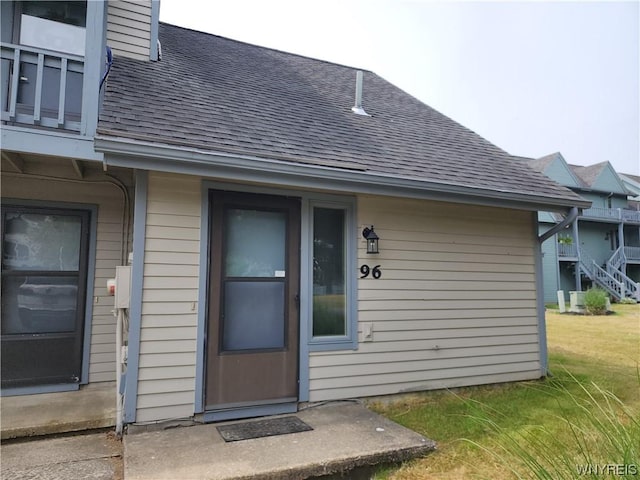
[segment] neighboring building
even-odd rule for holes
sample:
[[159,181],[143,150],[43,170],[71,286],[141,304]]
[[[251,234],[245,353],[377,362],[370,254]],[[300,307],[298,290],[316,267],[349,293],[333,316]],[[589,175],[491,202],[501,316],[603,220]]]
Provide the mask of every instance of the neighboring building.
[[[633,197],[640,195],[640,187],[637,177],[619,175],[608,161],[585,167],[568,164],[559,152],[534,160],[528,160],[529,165],[592,202],[592,207],[584,210],[566,230],[543,244],[544,292],[545,302],[557,302],[557,291],[581,291],[593,285],[603,288],[616,300],[626,297],[640,300],[640,214],[637,201]],[[550,228],[561,219],[557,214],[542,211],[539,216],[541,233]]]
[[[299,403],[538,378],[546,374],[546,346],[541,286],[541,260],[537,210],[571,214],[590,203],[372,73],[159,23],[156,2],[87,2],[85,29],[75,13],[85,40],[85,56],[64,52],[64,42],[46,41],[58,51],[25,45],[26,34],[2,41],[3,65],[22,65],[3,79],[2,140],[3,246],[2,373],[3,437],[24,433],[34,425],[10,425],[27,403],[43,411],[64,395],[64,409],[77,417],[63,428],[113,423],[114,411],[97,407],[116,395],[116,322],[105,282],[132,256],[130,308],[117,311],[127,339],[126,374],[122,378],[124,424],[194,419],[205,421],[295,411]],[[113,46],[114,59],[97,122],[104,44]],[[56,106],[71,104],[71,64],[83,85],[82,104],[72,112]],[[14,19],[13,31],[46,13],[30,12],[6,16]],[[364,234],[373,226],[379,238],[379,253],[368,253]],[[162,46],[162,61],[157,61],[157,36]],[[46,29],[65,31],[63,24]]]

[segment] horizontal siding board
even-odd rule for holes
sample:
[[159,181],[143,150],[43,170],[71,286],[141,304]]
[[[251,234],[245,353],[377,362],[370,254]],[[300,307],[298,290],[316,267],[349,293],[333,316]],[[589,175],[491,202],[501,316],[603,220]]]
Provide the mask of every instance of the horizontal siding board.
[[194,327],[197,325],[197,316],[192,314],[172,315],[149,315],[144,316],[143,323],[143,330],[147,328],[151,329],[155,327],[162,329],[169,327],[181,326],[179,328]]
[[369,364],[329,366],[323,367],[320,372],[314,375],[315,379],[320,380],[325,378],[334,379],[345,377],[359,377],[366,383],[366,375],[372,375],[379,376],[385,374],[395,374],[404,375],[410,372],[419,372],[425,376],[429,376],[431,371],[439,371],[447,369],[462,368],[521,363],[538,361],[538,352],[533,352],[504,355],[486,355],[474,357],[463,357],[436,359],[416,360],[411,362],[403,361]]
[[181,289],[151,290],[145,289],[143,293],[143,302],[147,303],[158,302],[196,302],[198,299],[198,292],[191,289]]
[[140,356],[140,368],[160,367],[181,366],[193,366],[195,371],[195,353],[189,352],[183,352],[179,353],[145,354]]
[[[179,266],[189,265],[194,266],[199,266],[199,254],[189,253],[163,252],[155,252],[151,251],[145,253],[145,263],[160,265],[158,264],[167,264]],[[175,269],[179,272],[179,268]]]
[[193,394],[195,388],[193,379],[185,378],[174,378],[170,379],[155,379],[152,381],[139,381],[138,392],[141,395],[160,393],[161,394],[175,392],[190,392]]
[[117,15],[111,15],[109,19],[108,31],[111,35],[118,34],[128,37],[134,37],[139,38],[143,45],[148,45],[151,37],[150,32],[151,28],[150,19],[146,19],[145,21],[135,20]]
[[535,301],[531,300],[470,300],[461,299],[457,300],[430,300],[418,301],[414,300],[397,302],[399,301],[369,300],[359,302],[360,310],[376,310],[380,311],[385,310],[413,310],[422,309],[426,310],[431,309],[455,309],[459,308],[466,309],[475,309],[479,311],[485,308],[520,308],[524,307],[535,308]]
[[166,303],[143,303],[142,310],[142,315],[167,315],[195,313],[197,305],[193,305],[193,302],[183,302],[179,303],[175,302],[170,302]]
[[[378,335],[374,332],[375,342],[364,342],[359,344],[358,349],[358,353],[376,352],[386,352],[425,349],[432,349],[437,350],[447,348],[455,348],[514,344],[524,344],[537,343],[538,340],[537,335],[509,335],[493,337],[428,338],[415,340],[411,339],[382,341]],[[321,353],[315,353],[312,355],[317,355]]]
[[[180,277],[167,273],[166,276],[162,276],[155,274],[149,277],[145,277],[145,290],[158,289],[170,289],[174,288],[179,289],[189,289],[198,287],[198,278],[190,276]],[[170,267],[169,265],[165,265],[165,267]]]
[[154,380],[177,379],[182,379],[189,378],[192,374],[193,367],[189,365],[190,366],[173,366],[158,368],[147,368],[141,369],[138,377],[139,381]]
[[352,398],[365,397],[375,395],[387,395],[437,389],[454,388],[475,385],[528,380],[539,378],[539,369],[535,369],[527,371],[512,372],[493,374],[454,377],[441,379],[425,380],[400,384],[389,384],[377,385],[374,390],[369,386],[331,389],[313,390],[310,393],[310,401],[314,402],[334,400],[346,398]]
[[474,300],[531,300],[536,298],[535,293],[529,289],[524,289],[512,291],[496,290],[487,290],[485,285],[485,290],[466,290],[462,289],[458,290],[407,290],[395,289],[390,291],[386,290],[369,290],[362,288],[357,297],[362,301],[367,301],[371,300],[380,301],[387,301],[428,300],[455,300],[464,299],[465,301]]
[[136,418],[137,422],[141,423],[157,421],[159,419],[178,419],[191,417],[194,413],[193,399],[185,404],[156,407],[145,407],[147,408],[137,410],[137,416]]
[[113,53],[116,56],[120,55],[138,60],[144,60],[148,59],[150,52],[149,48],[129,43],[129,42],[112,38],[109,42],[109,46],[110,46]]
[[416,330],[392,331],[374,331],[374,335],[376,340],[381,342],[400,341],[409,337],[413,340],[452,339],[490,337],[522,335],[537,334],[537,326],[526,326],[492,327],[484,327],[457,329]]
[[524,317],[484,318],[479,318],[464,319],[430,320],[398,320],[394,318],[384,321],[374,322],[374,332],[385,331],[407,331],[430,330],[456,329],[485,328],[489,326],[496,328],[519,326],[531,326],[536,327],[535,323],[529,318]]
[[426,320],[445,320],[468,319],[478,319],[482,321],[486,319],[517,318],[526,318],[528,322],[533,322],[532,319],[536,312],[535,308],[519,308],[485,309],[482,316],[478,316],[477,309],[472,307],[467,309],[432,309],[427,311],[423,310],[405,310],[396,312],[380,311],[363,311],[359,312],[359,318],[360,322],[379,321]]
[[468,357],[530,353],[538,353],[538,346],[534,343],[524,344],[500,345],[460,348],[454,348],[425,349],[383,352],[361,353],[357,355],[313,355],[310,359],[310,368],[316,368],[332,366],[359,365],[374,365],[379,363],[410,362],[424,360],[461,358]]
[[135,12],[141,14],[147,15],[151,16],[151,0],[110,0],[109,7],[114,8]]
[[141,343],[140,354],[152,354],[175,353],[190,353],[195,351],[195,340],[163,340],[161,341],[145,341]]
[[442,368],[426,371],[409,371],[389,373],[374,375],[363,375],[327,378],[313,379],[310,383],[311,390],[320,390],[324,388],[332,388],[365,386],[372,387],[383,384],[400,384],[465,376],[475,376],[505,373],[513,373],[521,371],[528,371],[539,370],[539,361],[526,361],[517,363],[513,362],[502,364],[474,364],[470,366],[447,368]]
[[[146,239],[163,239],[195,241],[199,241],[200,235],[199,229],[175,227],[148,225],[147,230]],[[145,259],[146,264],[151,262]]]
[[[176,240],[172,239],[160,239],[148,238],[145,243],[145,251],[150,252],[168,252],[176,250]],[[194,240],[189,241],[181,239],[179,242],[179,250],[184,253],[199,253],[200,243]]]
[[128,20],[137,24],[146,25],[148,29],[151,22],[151,8],[149,8],[148,12],[142,13],[135,11],[124,4],[109,5],[108,14],[109,15],[108,20],[109,24],[121,22]]
[[[474,262],[468,263],[455,261],[437,260],[427,261],[413,260],[395,260],[385,260],[383,267],[383,276],[387,270],[397,270],[416,271],[423,272],[427,271],[434,272],[453,272],[466,274],[468,272],[507,273],[525,273],[534,275],[534,267],[532,264],[520,265],[513,263],[486,263]],[[358,259],[363,262],[370,262],[371,258],[366,256],[366,253],[362,253]]]
[[173,278],[186,276],[189,277],[197,278],[200,272],[196,265],[183,266],[178,273],[174,265],[157,265],[145,263],[144,268],[144,277],[169,277]]
[[[183,392],[177,392],[157,393],[138,395],[138,410],[146,408],[185,405],[189,404],[193,405],[194,397],[194,391],[185,391]],[[191,411],[193,411],[193,407],[192,405]]]
[[170,227],[175,227],[199,229],[200,227],[200,220],[199,216],[192,216],[183,214],[179,216],[160,213],[151,213],[147,215],[147,225]]

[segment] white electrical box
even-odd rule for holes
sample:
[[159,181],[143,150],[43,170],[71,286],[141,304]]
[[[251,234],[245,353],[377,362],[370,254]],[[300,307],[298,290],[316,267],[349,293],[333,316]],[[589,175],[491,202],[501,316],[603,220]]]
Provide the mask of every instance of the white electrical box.
[[130,308],[131,288],[131,266],[117,266],[116,269],[115,306],[117,308]]

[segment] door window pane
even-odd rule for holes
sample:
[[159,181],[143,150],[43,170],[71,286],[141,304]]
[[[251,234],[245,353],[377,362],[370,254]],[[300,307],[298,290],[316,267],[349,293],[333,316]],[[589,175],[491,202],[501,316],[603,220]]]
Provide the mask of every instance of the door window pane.
[[346,336],[345,264],[345,209],[321,208],[315,207],[314,211],[313,228],[313,336]]
[[78,216],[54,215],[49,215],[29,213],[6,213],[3,251],[3,268],[7,270],[75,271],[79,269],[82,218]]
[[226,214],[226,236],[225,277],[285,277],[286,212],[263,211],[240,209],[227,209]]
[[236,281],[226,281],[224,290],[223,343],[223,351],[278,348],[284,348],[285,344],[284,297],[285,285],[283,281],[254,282]]
[[2,334],[20,334],[43,333],[72,332],[76,325],[78,282],[77,277],[43,276],[11,276],[2,278]]

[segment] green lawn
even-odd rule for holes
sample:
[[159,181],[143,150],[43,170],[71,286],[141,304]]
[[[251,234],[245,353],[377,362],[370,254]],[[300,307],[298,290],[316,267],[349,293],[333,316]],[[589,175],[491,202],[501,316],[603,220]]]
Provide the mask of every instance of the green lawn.
[[[592,463],[616,464],[622,461],[604,445],[610,435],[612,443],[631,431],[633,445],[624,462],[633,461],[640,468],[637,448],[640,443],[640,428],[622,412],[625,407],[636,420],[640,417],[640,383],[638,372],[640,361],[640,305],[614,305],[615,315],[591,316],[560,315],[555,311],[547,310],[549,359],[552,377],[544,380],[459,389],[454,392],[443,391],[415,394],[388,405],[376,404],[372,407],[380,413],[436,441],[439,449],[429,456],[380,473],[377,478],[404,479],[463,479],[472,478],[503,479],[518,478],[509,468],[524,472],[532,470],[518,466],[524,461],[548,461],[550,469],[560,460],[553,458],[559,452],[571,471],[564,477],[557,473],[550,478],[574,478],[578,476],[574,468],[582,464],[586,452]],[[615,399],[602,392],[600,388],[613,393],[624,405],[615,405]],[[484,449],[500,453],[499,459]],[[625,478],[602,475],[592,478]],[[622,433],[605,430],[623,428]],[[593,423],[605,417],[604,424]],[[533,454],[533,459],[522,458]],[[539,478],[532,475],[521,478]],[[519,445],[525,445],[518,453]]]

